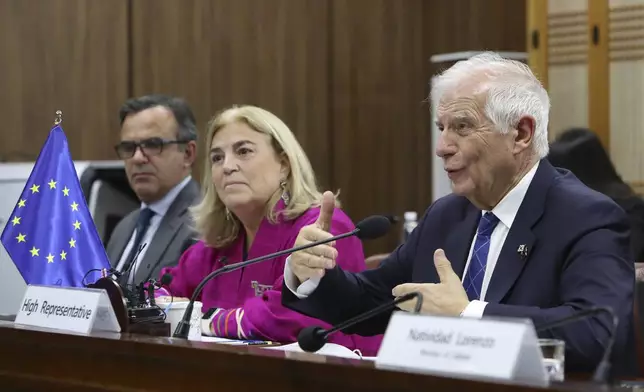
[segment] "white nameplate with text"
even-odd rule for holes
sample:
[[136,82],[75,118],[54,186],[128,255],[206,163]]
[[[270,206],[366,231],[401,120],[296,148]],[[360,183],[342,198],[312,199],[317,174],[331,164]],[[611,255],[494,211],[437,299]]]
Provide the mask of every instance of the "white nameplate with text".
[[549,386],[549,379],[546,373],[541,352],[533,325],[529,320],[478,319],[411,314],[403,311],[397,311],[392,315],[376,359],[376,367],[419,371],[417,372],[458,377],[513,381],[517,383],[540,386]]
[[26,325],[87,334],[99,330],[113,332],[120,332],[121,330],[106,291],[102,289],[86,288],[71,288],[51,286],[28,285],[15,320],[16,324]]

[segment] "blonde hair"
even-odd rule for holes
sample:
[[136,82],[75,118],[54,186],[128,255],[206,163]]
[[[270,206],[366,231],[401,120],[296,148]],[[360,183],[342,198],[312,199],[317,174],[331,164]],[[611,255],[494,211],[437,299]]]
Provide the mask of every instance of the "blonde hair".
[[[235,215],[228,212],[226,207],[216,192],[212,179],[212,169],[209,153],[212,141],[216,133],[225,126],[234,123],[244,123],[255,131],[269,135],[276,153],[288,161],[290,168],[284,191],[289,192],[290,198],[289,202],[279,214],[287,219],[294,219],[313,206],[320,203],[322,195],[317,186],[314,172],[308,158],[292,132],[284,122],[269,111],[258,107],[245,105],[247,106],[234,106],[220,112],[209,122],[206,139],[206,155],[203,173],[201,203],[191,208],[195,229],[206,245],[218,248],[227,246],[237,238],[241,223]],[[277,192],[266,202],[265,217],[272,223],[277,223],[278,217],[274,209],[281,196],[281,192]]]

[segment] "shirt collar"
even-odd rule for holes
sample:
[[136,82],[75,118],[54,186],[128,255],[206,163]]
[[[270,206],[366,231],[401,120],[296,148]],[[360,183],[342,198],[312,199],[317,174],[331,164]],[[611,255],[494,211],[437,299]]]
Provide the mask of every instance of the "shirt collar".
[[[539,165],[538,161],[523,177],[514,188],[512,188],[498,204],[492,209],[492,213],[509,229],[512,225],[524,198],[528,190],[530,184],[536,172]],[[486,211],[482,211],[484,214]]]
[[161,199],[150,204],[141,203],[141,209],[150,208],[156,214],[162,217],[166,214],[168,210],[178,195],[183,189],[191,180],[191,176],[186,176],[180,183],[176,185]]

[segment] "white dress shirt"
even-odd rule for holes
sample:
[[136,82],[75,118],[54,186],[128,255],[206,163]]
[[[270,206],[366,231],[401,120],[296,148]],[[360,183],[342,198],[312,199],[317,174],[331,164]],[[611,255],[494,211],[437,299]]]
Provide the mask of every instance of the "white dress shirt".
[[[471,302],[461,314],[461,316],[466,317],[481,318],[483,314],[487,302],[484,301],[486,292],[504,243],[532,180],[537,170],[539,163],[537,162],[533,167],[506,195],[491,211],[499,220],[499,221],[491,235],[487,263],[482,284],[480,300],[475,300]],[[298,286],[298,280],[289,268],[289,256],[286,263],[284,273],[284,280],[285,284],[290,291],[299,298],[305,298],[313,292],[320,282],[320,278],[316,278],[310,279]],[[476,236],[476,234],[471,243],[467,262],[464,269],[463,278],[466,276],[470,263]],[[482,215],[489,211],[482,211]]]
[[[141,241],[141,244],[147,244],[143,249],[137,258],[133,266],[129,275],[129,285],[133,282],[136,272],[144,257],[150,243],[159,227],[160,223],[177,196],[190,181],[192,177],[188,176],[169,191],[164,197],[157,201],[148,205],[145,203],[141,203],[141,210],[148,208],[155,213],[150,220],[150,224]],[[117,265],[117,270],[122,272],[122,269],[130,252],[136,237],[137,231],[135,228],[125,248]]]

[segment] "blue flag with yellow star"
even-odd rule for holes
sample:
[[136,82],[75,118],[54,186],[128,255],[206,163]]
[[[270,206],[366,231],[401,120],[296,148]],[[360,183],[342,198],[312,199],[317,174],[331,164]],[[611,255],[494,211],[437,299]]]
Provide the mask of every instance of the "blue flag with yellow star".
[[[68,147],[68,142],[61,126],[56,124],[51,130],[17,203],[2,233],[0,240],[27,284],[54,285],[69,287],[82,287],[84,283],[92,283],[100,277],[100,269],[110,269],[110,264],[86,203]],[[83,283],[83,279],[90,270],[97,270],[89,273]]]

